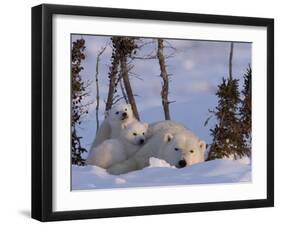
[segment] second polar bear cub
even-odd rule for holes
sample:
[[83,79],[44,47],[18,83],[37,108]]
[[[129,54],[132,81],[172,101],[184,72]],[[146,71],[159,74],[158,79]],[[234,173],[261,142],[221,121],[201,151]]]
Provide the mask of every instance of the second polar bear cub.
[[127,159],[136,153],[139,148],[145,143],[146,139],[146,133],[148,128],[148,124],[136,121],[131,123],[127,125],[123,125],[120,133],[119,138],[115,138],[109,139],[104,141],[96,147],[92,149],[87,159],[87,164],[95,165],[106,169],[117,163],[121,162]]

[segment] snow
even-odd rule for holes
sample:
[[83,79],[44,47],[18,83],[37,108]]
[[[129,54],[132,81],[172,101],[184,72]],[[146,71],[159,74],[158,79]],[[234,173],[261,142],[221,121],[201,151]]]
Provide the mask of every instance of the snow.
[[149,165],[150,169],[152,167],[169,167],[174,168],[176,167],[172,166],[164,160],[153,157],[152,156],[149,160],[149,163],[150,167]]
[[152,158],[150,160],[150,166],[140,170],[117,176],[108,174],[105,169],[95,166],[72,166],[72,190],[106,189],[113,188],[145,187],[150,186],[160,186],[183,185],[203,184],[226,183],[249,182],[251,181],[251,165],[249,161],[229,160],[226,159],[214,160],[197,164],[179,169],[169,165],[168,163],[163,160]]
[[[251,159],[249,157],[245,156],[244,157],[237,159],[237,161],[243,164],[251,164]],[[229,157],[225,157],[222,159],[234,160],[235,160],[235,159],[234,155],[230,155]]]

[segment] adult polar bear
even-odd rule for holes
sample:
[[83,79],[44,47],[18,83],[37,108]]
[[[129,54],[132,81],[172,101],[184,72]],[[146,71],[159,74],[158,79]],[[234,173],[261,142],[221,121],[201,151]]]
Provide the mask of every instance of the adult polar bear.
[[205,142],[199,139],[197,136],[180,124],[173,121],[167,121],[169,120],[155,123],[149,125],[148,134],[149,139],[143,147],[139,149],[139,151],[129,159],[122,162],[114,165],[109,168],[108,171],[111,174],[117,175],[125,173],[132,171],[141,169],[149,165],[149,161],[150,157],[160,158],[164,160],[170,164],[175,166],[179,168],[197,163],[204,161],[204,154],[206,147]]

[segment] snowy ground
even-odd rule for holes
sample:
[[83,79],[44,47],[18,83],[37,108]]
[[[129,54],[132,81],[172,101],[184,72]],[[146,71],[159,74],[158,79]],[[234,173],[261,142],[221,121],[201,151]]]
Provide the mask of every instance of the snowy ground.
[[226,160],[215,160],[202,163],[180,169],[174,168],[164,161],[159,159],[151,158],[149,167],[140,170],[117,176],[109,175],[104,169],[94,166],[89,166],[81,167],[72,165],[72,190],[117,188],[134,187],[177,185],[200,184],[225,183],[246,182],[251,182],[251,166],[248,161]]

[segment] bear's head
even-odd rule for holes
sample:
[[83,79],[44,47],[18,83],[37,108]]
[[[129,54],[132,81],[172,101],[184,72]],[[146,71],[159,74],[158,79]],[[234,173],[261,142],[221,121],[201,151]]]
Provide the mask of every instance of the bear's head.
[[135,116],[133,116],[133,112],[130,104],[116,104],[118,105],[114,105],[111,109],[106,112],[106,117],[109,121],[111,123],[120,123],[125,122],[129,119],[131,119]]
[[163,135],[164,142],[164,146],[162,147],[160,151],[163,159],[171,165],[178,167],[176,168],[181,168],[190,165],[204,161],[204,154],[206,147],[206,146],[205,142],[199,139],[195,136],[188,133],[177,133],[175,134],[167,133]]
[[141,123],[137,121],[135,122],[133,122],[127,125],[124,125],[121,134],[122,134],[121,137],[125,138],[129,143],[137,145],[142,145],[145,143],[146,139],[146,135],[148,128],[148,124],[146,123]]

